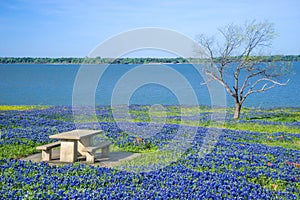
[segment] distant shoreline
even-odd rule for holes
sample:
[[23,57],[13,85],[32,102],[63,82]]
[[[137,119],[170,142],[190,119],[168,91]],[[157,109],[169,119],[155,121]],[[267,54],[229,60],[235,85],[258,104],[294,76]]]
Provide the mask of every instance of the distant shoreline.
[[[0,64],[67,64],[65,65],[72,64],[186,64],[204,62],[209,61],[205,59],[191,58],[184,58],[180,57],[174,58],[100,58],[102,57],[91,58],[87,57],[83,58],[73,57],[49,58],[45,57],[41,58],[36,57],[0,57]],[[256,56],[257,59],[262,62],[281,62],[279,61],[295,62],[300,61],[300,55],[273,55],[271,56]],[[238,58],[236,57],[231,57],[233,62]],[[220,58],[215,58],[215,60],[217,63]]]

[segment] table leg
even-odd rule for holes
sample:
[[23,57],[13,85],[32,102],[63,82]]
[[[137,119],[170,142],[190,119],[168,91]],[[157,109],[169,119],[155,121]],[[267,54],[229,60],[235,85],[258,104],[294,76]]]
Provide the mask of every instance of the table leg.
[[93,137],[86,137],[78,141],[78,151],[82,156],[86,156],[86,151],[84,151],[85,147],[91,146],[91,138]]
[[77,161],[78,148],[78,144],[76,140],[61,140],[60,158],[60,161],[63,162],[73,163],[73,162]]

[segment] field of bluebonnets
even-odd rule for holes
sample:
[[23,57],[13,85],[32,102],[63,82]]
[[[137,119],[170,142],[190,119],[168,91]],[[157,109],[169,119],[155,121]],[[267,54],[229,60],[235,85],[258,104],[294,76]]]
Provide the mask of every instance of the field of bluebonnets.
[[[143,143],[136,143],[137,139],[132,134],[122,131],[115,122],[110,107],[97,107],[97,122],[82,119],[82,127],[92,129],[96,127],[94,123],[99,123],[107,136],[113,143],[113,149],[137,152],[141,152],[143,156],[120,164],[124,167],[140,167],[155,164],[161,155],[168,155],[160,149],[171,139],[179,126],[193,127],[195,115],[200,122],[196,135],[192,141],[189,149],[178,159],[164,167],[152,171],[136,173],[118,167],[114,168],[108,168],[84,165],[78,163],[59,166],[51,166],[47,163],[34,163],[17,159],[36,152],[35,147],[42,144],[51,142],[49,135],[75,129],[71,107],[62,107],[2,106],[0,112],[0,129],[1,133],[0,148],[0,196],[4,199],[38,199],[42,198],[57,199],[223,199],[300,199],[300,109],[281,109],[265,110],[243,109],[243,115],[239,121],[231,120],[232,112],[228,109],[226,122],[222,124],[210,121],[211,108],[200,107],[201,112],[197,113],[192,107],[167,106],[167,119],[161,131],[149,138],[139,138]],[[148,113],[149,107],[135,105],[130,107],[131,118],[123,121],[129,125],[135,123],[139,126],[146,126],[150,119]],[[200,156],[199,152],[208,130],[222,130],[214,148],[204,156]],[[182,124],[181,117],[191,117],[190,123]],[[180,116],[180,109],[186,109],[190,116]]]

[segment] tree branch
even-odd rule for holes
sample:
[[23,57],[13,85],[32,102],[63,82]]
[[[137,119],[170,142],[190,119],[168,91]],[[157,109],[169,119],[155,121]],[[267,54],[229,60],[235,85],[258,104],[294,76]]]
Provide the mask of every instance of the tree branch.
[[207,71],[206,70],[206,74],[213,78],[215,80],[219,82],[227,91],[231,96],[235,97],[236,95],[224,81],[224,80],[216,76],[213,72]]
[[[243,103],[250,94],[255,93],[260,93],[266,91],[275,87],[276,86],[284,86],[288,84],[289,80],[288,79],[285,83],[281,83],[271,79],[267,78],[260,78],[262,79],[258,79],[251,87],[245,95],[246,96],[242,97],[241,103]],[[266,82],[272,83],[272,85],[268,86],[268,83],[266,83],[260,88],[262,89],[253,89],[260,83],[264,81],[268,81]]]
[[240,89],[240,96],[241,100],[243,97],[243,95],[245,88],[249,85],[247,84],[249,79],[253,77],[257,76],[266,72],[265,68],[264,70],[261,70],[257,72],[249,74],[246,76]]

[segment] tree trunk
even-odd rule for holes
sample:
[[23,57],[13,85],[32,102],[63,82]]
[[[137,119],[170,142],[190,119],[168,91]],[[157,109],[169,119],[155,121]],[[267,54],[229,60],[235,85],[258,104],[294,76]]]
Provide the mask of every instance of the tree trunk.
[[234,120],[235,119],[239,119],[240,117],[240,113],[242,105],[240,103],[236,103],[235,106]]

